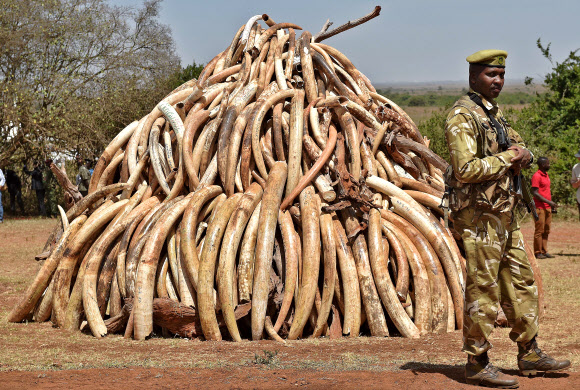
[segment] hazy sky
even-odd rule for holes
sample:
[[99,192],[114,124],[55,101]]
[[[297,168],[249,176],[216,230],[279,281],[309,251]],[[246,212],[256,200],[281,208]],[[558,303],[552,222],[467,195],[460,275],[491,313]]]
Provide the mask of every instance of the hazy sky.
[[[572,50],[580,49],[580,1],[576,0],[509,0],[503,1],[429,0],[385,1],[350,0],[320,1],[312,0],[260,1],[207,0],[203,1],[165,0],[162,4],[161,21],[171,27],[179,55],[184,66],[192,62],[205,63],[229,45],[238,28],[254,15],[266,13],[276,22],[292,22],[315,34],[328,18],[335,23],[331,28],[370,13],[376,4],[382,7],[380,16],[362,25],[324,41],[347,55],[355,65],[375,83],[392,82],[411,82],[467,80],[467,68],[465,57],[477,50],[495,48],[508,50],[506,79],[522,79],[526,76],[534,77],[539,83],[551,68],[549,61],[543,58],[535,42],[540,37],[545,44],[551,42],[554,61],[563,61]],[[140,4],[139,0],[116,0],[114,4]]]

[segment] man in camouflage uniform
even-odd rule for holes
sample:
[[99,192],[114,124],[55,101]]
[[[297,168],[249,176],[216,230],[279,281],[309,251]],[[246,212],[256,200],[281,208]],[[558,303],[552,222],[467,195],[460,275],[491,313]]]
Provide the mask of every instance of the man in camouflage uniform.
[[535,340],[538,329],[538,295],[533,273],[525,252],[523,238],[515,212],[519,197],[514,179],[521,169],[531,165],[533,156],[525,147],[522,139],[508,124],[494,99],[498,97],[504,83],[506,51],[484,50],[467,57],[470,67],[469,76],[470,92],[455,103],[447,118],[445,133],[452,162],[445,176],[449,190],[448,197],[454,227],[462,236],[467,262],[467,272],[463,335],[464,343],[463,350],[469,355],[466,367],[466,379],[468,383],[503,388],[518,388],[518,380],[502,373],[490,364],[487,353],[491,346],[488,338],[493,329],[500,303],[511,326],[510,338],[518,344],[518,364],[521,374],[528,375],[541,371],[556,371],[569,367],[570,361],[556,361],[541,351]]
[[38,205],[38,211],[41,216],[46,216],[45,199],[45,189],[42,169],[41,162],[37,161],[36,160],[33,171],[28,170],[27,166],[25,164],[22,171],[31,176],[31,189],[36,192],[37,199]]

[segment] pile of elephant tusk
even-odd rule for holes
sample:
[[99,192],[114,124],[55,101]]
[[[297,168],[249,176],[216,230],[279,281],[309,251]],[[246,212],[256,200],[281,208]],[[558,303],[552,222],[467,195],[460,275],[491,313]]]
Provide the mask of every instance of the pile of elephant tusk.
[[293,23],[274,23],[266,14],[252,18],[238,30],[230,45],[206,65],[198,79],[187,82],[168,95],[149,114],[123,129],[103,152],[93,172],[88,195],[62,215],[63,223],[37,276],[8,317],[11,322],[51,320],[58,328],[89,331],[98,338],[117,332],[140,341],[157,334],[212,340],[272,339],[282,342],[309,337],[401,336],[415,338],[430,332],[441,333],[462,328],[465,262],[451,232],[442,221],[443,172],[448,164],[431,150],[408,115],[392,101],[378,94],[369,81],[342,52],[325,44]]

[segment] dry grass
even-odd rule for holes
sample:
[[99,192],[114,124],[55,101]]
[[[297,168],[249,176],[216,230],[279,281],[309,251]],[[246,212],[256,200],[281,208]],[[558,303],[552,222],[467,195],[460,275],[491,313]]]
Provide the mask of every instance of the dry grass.
[[[442,107],[430,106],[402,106],[401,108],[408,114],[417,125],[422,122],[428,119],[435,113],[441,111],[445,112],[445,115],[449,111]],[[520,110],[527,105],[521,104],[514,104],[512,105],[501,105],[502,111],[505,112],[509,109]]]

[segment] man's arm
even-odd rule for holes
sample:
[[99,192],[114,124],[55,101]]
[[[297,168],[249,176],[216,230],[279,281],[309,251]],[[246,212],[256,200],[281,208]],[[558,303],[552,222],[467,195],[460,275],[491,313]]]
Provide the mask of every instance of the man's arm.
[[6,183],[6,181],[2,170],[0,168],[0,187],[4,186]]
[[547,199],[541,195],[539,193],[539,188],[537,187],[532,187],[532,193],[535,199],[536,198],[538,200],[548,204],[551,208],[556,208],[557,206],[557,204],[556,203],[552,201]]
[[572,186],[574,189],[578,189],[580,186],[580,174],[577,175],[576,172],[575,173],[573,169],[572,171],[572,178],[570,182]]
[[[527,149],[525,144],[521,136],[510,126],[505,122],[504,122],[507,126],[507,135],[510,140],[512,145],[510,146],[509,150],[513,150],[517,153],[515,158],[511,161],[514,165],[512,169],[518,174],[521,169],[527,168],[533,163],[534,157],[530,150]],[[501,117],[503,118],[503,114],[504,113],[500,112]]]
[[529,150],[522,147],[518,145],[513,145],[508,148],[508,150],[512,150],[516,152],[516,156],[511,160],[512,168],[516,174],[519,174],[522,168],[526,168],[530,166],[533,160],[533,155]]
[[497,179],[505,174],[512,166],[511,160],[518,154],[515,151],[509,150],[490,156],[479,158],[477,155],[477,138],[475,133],[477,126],[475,122],[467,110],[461,107],[459,108],[454,108],[447,120],[446,124],[445,133],[451,158],[451,162],[457,180],[466,183],[477,183],[485,181]]

